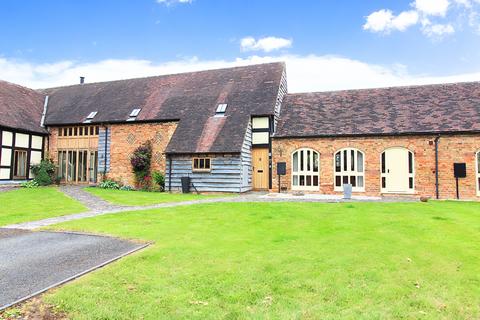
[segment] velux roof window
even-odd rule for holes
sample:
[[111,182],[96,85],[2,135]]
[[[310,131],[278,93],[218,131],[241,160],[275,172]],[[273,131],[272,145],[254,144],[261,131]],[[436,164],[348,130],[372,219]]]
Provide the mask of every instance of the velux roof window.
[[83,122],[86,123],[90,123],[95,116],[96,116],[98,112],[96,111],[92,111],[94,112],[90,112],[86,118],[87,119]]
[[141,108],[136,108],[134,109],[133,109],[129,116],[129,119],[128,117],[127,121],[135,121],[141,110]]
[[224,116],[228,105],[226,104],[219,104],[217,107],[216,111],[215,116]]

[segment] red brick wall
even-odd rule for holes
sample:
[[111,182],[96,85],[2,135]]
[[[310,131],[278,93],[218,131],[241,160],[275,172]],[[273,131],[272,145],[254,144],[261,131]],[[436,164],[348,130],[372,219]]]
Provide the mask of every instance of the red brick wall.
[[[282,186],[291,189],[291,156],[294,151],[300,148],[311,148],[320,153],[320,193],[327,194],[334,194],[334,178],[333,165],[335,152],[344,148],[357,148],[365,153],[365,192],[360,194],[375,196],[381,195],[381,166],[380,161],[382,152],[386,149],[392,147],[405,147],[415,154],[415,195],[435,197],[435,147],[433,142],[436,136],[399,136],[395,137],[336,138],[283,139],[274,139],[272,144],[273,170],[273,189],[277,190],[278,183],[276,174],[276,162],[287,161],[287,175],[282,178]],[[455,199],[455,180],[453,176],[453,162],[465,162],[467,166],[467,179],[460,179],[460,195],[462,199],[473,199],[480,200],[476,191],[475,152],[480,150],[480,135],[458,135],[454,136],[441,136],[439,144],[439,176],[440,198],[445,199]]]
[[165,173],[166,163],[165,150],[177,126],[177,122],[168,122],[170,123],[124,124],[114,125],[110,126],[111,134],[110,165],[110,171],[107,175],[108,179],[113,179],[127,185],[134,185],[135,183],[130,162],[130,157],[136,148],[150,139],[153,143],[152,162],[152,171],[157,170]]

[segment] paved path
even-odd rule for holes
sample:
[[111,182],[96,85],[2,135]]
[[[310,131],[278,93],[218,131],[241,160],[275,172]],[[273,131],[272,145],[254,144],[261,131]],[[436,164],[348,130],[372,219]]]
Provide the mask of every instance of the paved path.
[[93,270],[141,248],[146,245],[108,237],[69,233],[51,232],[33,232],[0,228],[0,310],[51,288]]
[[5,226],[2,228],[26,230],[32,230],[64,222],[108,214],[114,214],[129,211],[136,211],[160,208],[167,208],[181,206],[210,203],[241,202],[336,202],[385,202],[411,201],[416,200],[413,198],[386,198],[359,196],[354,197],[350,200],[344,200],[341,196],[331,195],[322,195],[308,194],[302,195],[267,193],[263,193],[253,192],[234,197],[216,198],[178,202],[155,204],[157,205],[137,206],[125,206],[115,205],[103,200],[92,194],[83,190],[83,187],[77,186],[63,186],[59,189],[69,196],[79,201],[89,208],[89,211],[82,213],[55,217],[36,221],[22,223]]

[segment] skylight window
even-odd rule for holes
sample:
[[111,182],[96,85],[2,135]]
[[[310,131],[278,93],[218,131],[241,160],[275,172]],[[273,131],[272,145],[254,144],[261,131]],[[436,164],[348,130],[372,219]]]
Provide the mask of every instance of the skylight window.
[[141,110],[140,108],[136,108],[135,110],[134,108],[130,114],[130,117],[137,117]]
[[216,115],[224,115],[226,111],[227,105],[228,104],[219,104],[217,107],[216,111]]
[[91,120],[92,119],[96,116],[98,112],[96,111],[94,112],[90,112],[88,116],[87,115],[87,119]]

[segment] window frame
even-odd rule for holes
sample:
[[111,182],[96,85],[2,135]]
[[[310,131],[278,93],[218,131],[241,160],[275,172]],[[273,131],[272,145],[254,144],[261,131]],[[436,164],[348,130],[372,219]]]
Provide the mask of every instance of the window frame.
[[[365,152],[357,148],[351,147],[347,147],[338,150],[334,152],[333,157],[333,181],[334,191],[339,192],[343,192],[344,176],[346,176],[348,180],[348,183],[351,183],[351,177],[354,176],[357,183],[359,177],[362,177],[363,181],[362,187],[352,186],[352,192],[365,192],[366,180]],[[358,166],[358,156],[359,152],[362,156],[362,172],[356,170]],[[336,157],[340,152],[340,170],[338,173],[336,170]],[[341,186],[337,186],[336,180],[338,175],[340,176],[341,182]],[[353,169],[352,171],[351,154],[352,151],[354,151],[354,158]],[[347,159],[345,164],[343,160],[345,151]]]
[[[192,160],[192,172],[203,172],[203,173],[207,172],[211,172],[212,168],[212,159],[209,157],[193,157]],[[203,167],[203,168],[196,168],[195,165],[195,161],[197,161],[199,167],[202,159],[204,164]],[[206,165],[208,159],[208,167],[207,169]]]
[[[308,191],[320,191],[320,173],[321,169],[320,164],[320,153],[312,148],[301,148],[294,150],[291,154],[291,172],[290,176],[291,180],[291,190]],[[304,186],[300,185],[300,176],[311,177],[311,185],[309,186],[306,185],[306,178],[304,178]],[[294,157],[298,152],[298,171],[295,171],[294,163]],[[301,170],[302,166],[300,162],[301,161],[300,152],[304,152],[303,163],[304,170]],[[308,164],[308,159],[306,155],[309,150],[311,154],[311,160]],[[298,176],[298,185],[294,185],[294,176]],[[316,153],[317,167],[316,165],[317,171],[313,171],[315,170],[314,156]],[[317,185],[314,185],[314,178],[317,177]],[[311,166],[310,170],[307,169]]]

